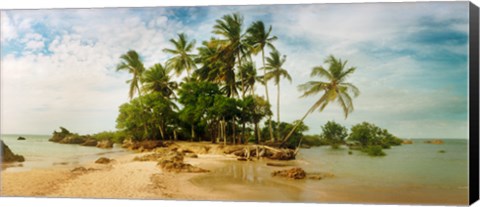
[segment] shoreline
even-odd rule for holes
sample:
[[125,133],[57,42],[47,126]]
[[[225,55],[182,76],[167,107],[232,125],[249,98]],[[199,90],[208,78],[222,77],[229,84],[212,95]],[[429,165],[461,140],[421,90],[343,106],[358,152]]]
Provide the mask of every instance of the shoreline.
[[[286,167],[276,167],[266,166],[266,162],[277,162],[265,159],[256,161],[237,161],[235,156],[224,155],[219,148],[212,148],[208,153],[200,152],[204,146],[212,146],[206,143],[178,143],[183,148],[187,147],[198,153],[198,158],[185,158],[185,163],[211,171],[206,173],[177,173],[165,172],[157,166],[157,161],[133,161],[133,159],[153,152],[133,153],[115,156],[103,155],[116,160],[108,165],[92,163],[81,165],[87,169],[95,169],[84,172],[71,172],[72,167],[60,166],[53,166],[48,169],[34,169],[29,171],[11,172],[1,171],[1,186],[0,195],[5,196],[67,198],[94,198],[184,200],[235,201],[282,202],[323,203],[354,203],[391,204],[424,204],[465,205],[457,199],[451,199],[457,195],[462,195],[462,191],[452,193],[442,190],[430,190],[426,196],[423,191],[413,188],[408,192],[403,192],[394,186],[388,188],[365,186],[358,186],[335,184],[335,178],[317,181],[313,180],[292,180],[270,176],[271,171],[287,169],[301,164],[304,160],[284,161],[279,161],[290,165]],[[310,182],[318,182],[313,187]]]

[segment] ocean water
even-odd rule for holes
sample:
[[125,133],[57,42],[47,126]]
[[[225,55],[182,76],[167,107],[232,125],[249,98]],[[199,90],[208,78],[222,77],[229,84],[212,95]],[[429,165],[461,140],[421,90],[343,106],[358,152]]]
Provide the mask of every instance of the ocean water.
[[[50,142],[47,140],[52,136],[46,135],[3,135],[2,133],[1,138],[14,153],[24,156],[26,161],[21,163],[5,164],[2,165],[3,170],[10,171],[27,171],[33,169],[44,169],[54,167],[65,167],[69,168],[82,165],[83,164],[91,163],[101,156],[119,155],[129,153],[118,146],[115,146],[111,149],[102,149],[94,147],[87,147],[78,145],[62,144]],[[27,140],[16,140],[20,136],[25,137]]]
[[[255,201],[255,200],[266,201],[307,202],[340,203],[420,204],[465,205],[468,201],[468,141],[451,139],[440,145],[436,145],[423,143],[424,140],[414,140],[414,144],[398,146],[384,150],[388,156],[380,157],[371,157],[358,151],[353,151],[352,155],[348,154],[349,150],[345,148],[334,150],[327,146],[300,150],[297,160],[285,162],[291,166],[283,168],[266,166],[266,160],[243,162],[232,162],[225,167],[214,171],[214,175],[204,175],[192,181],[200,186],[207,186],[218,192],[240,189],[251,189],[247,191],[239,191],[238,200]],[[274,170],[288,169],[294,166],[301,167],[308,173],[321,172],[334,174],[334,178],[327,178],[320,180],[291,180],[274,177],[270,175]],[[439,153],[440,149],[446,153]],[[236,188],[231,188],[232,184]]]

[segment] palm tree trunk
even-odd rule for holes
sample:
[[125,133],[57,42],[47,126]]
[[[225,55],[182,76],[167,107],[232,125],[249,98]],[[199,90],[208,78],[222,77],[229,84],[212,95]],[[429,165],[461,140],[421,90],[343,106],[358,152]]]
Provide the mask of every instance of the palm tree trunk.
[[192,122],[191,127],[191,139],[192,143],[195,137],[194,126],[194,125]]
[[[239,69],[240,75],[241,82],[242,92],[242,99],[246,98],[245,97],[245,91],[244,78],[242,70]],[[240,68],[241,64],[241,61],[240,54],[238,54],[238,68]]]
[[232,129],[233,133],[232,138],[232,143],[235,144],[236,138],[236,128],[235,119],[233,116],[232,121]]
[[282,141],[280,145],[280,147],[284,146],[284,145],[288,140],[293,133],[304,120],[308,115],[310,112],[311,111],[313,110],[314,106],[312,106],[305,114],[301,119],[287,135]]
[[280,134],[280,84],[281,83],[277,82],[277,136],[275,142],[278,138],[279,141],[281,139]]
[[255,123],[254,129],[255,143],[258,144],[259,144],[260,135],[259,132],[258,127],[258,123]]
[[[265,59],[264,55],[264,51],[262,48],[262,59],[264,70],[264,81],[266,97],[268,103],[270,103],[269,98],[268,89],[268,85],[266,77]],[[268,121],[269,125],[269,129],[270,137],[271,141],[275,141],[274,139],[272,127],[271,121],[271,117],[270,115]]]
[[222,122],[223,123],[222,127],[223,133],[223,140],[225,146],[226,144],[226,124],[224,116]]
[[242,136],[240,137],[239,138],[238,144],[242,144],[245,139],[246,124],[244,121],[242,124]]

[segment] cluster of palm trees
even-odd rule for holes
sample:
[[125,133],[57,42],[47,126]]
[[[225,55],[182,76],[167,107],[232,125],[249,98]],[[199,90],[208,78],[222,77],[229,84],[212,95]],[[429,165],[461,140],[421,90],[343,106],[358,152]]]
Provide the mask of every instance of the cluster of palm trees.
[[[207,41],[203,41],[200,47],[196,48],[196,41],[188,39],[187,35],[180,33],[176,39],[170,39],[171,47],[162,50],[172,56],[165,64],[157,63],[146,70],[137,51],[131,50],[121,56],[121,63],[116,67],[118,71],[127,70],[133,77],[126,82],[130,85],[129,95],[131,102],[120,106],[120,114],[117,120],[117,127],[126,131],[142,129],[144,139],[153,136],[149,132],[153,127],[158,130],[163,139],[168,134],[174,134],[175,139],[178,131],[187,131],[185,126],[189,125],[190,136],[191,140],[195,139],[199,125],[206,127],[210,130],[209,136],[223,137],[226,142],[226,136],[230,134],[232,143],[244,143],[247,137],[252,135],[245,126],[250,123],[255,126],[253,135],[257,142],[261,139],[257,124],[265,117],[267,120],[271,142],[286,141],[295,130],[298,124],[284,138],[279,132],[275,133],[272,127],[268,82],[273,80],[277,88],[277,98],[276,123],[280,125],[280,91],[281,79],[285,78],[291,82],[292,78],[288,72],[283,66],[286,60],[286,56],[280,54],[273,44],[277,37],[272,34],[272,26],[266,27],[262,21],[255,21],[248,28],[244,29],[243,17],[236,12],[217,19],[212,31],[215,36]],[[358,96],[358,89],[350,83],[346,83],[346,78],[356,70],[353,68],[345,69],[346,62],[329,55],[325,63],[331,65],[327,68],[319,67],[314,68],[311,75],[327,79],[327,81],[311,81],[299,86],[304,92],[303,97],[323,92],[322,96],[297,124],[303,122],[307,115],[319,108],[323,110],[330,102],[337,101],[342,107],[346,117],[353,109],[351,93]],[[265,87],[265,99],[255,94],[255,89],[257,82]],[[262,75],[257,74],[257,67],[252,58],[257,55],[261,55],[262,63],[261,67]],[[181,84],[173,81],[173,74],[178,76],[187,73]],[[237,123],[241,124],[241,137],[237,136]],[[269,57],[265,57],[266,50],[269,50]],[[190,105],[202,105],[203,109]],[[234,111],[238,111],[238,114],[228,115]],[[179,102],[184,107],[176,107]],[[133,109],[133,105],[141,109]],[[138,93],[138,99],[133,97]],[[183,120],[174,118],[183,117]],[[226,110],[231,104],[232,108]],[[222,115],[217,112],[224,111]]]

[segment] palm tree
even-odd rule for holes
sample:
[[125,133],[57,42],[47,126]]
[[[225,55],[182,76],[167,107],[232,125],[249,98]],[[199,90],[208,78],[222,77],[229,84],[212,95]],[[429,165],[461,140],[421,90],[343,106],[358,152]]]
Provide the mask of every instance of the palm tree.
[[[213,28],[213,33],[221,36],[225,39],[219,39],[215,40],[224,46],[220,48],[219,55],[223,56],[223,59],[227,61],[226,64],[226,70],[233,70],[236,60],[238,66],[242,66],[242,58],[244,58],[247,51],[246,46],[242,41],[244,36],[242,33],[243,18],[239,13],[235,13],[230,15],[224,15],[221,19],[217,20]],[[245,84],[241,80],[242,98],[245,96]],[[243,79],[243,75],[244,74],[240,73],[241,79]],[[235,83],[235,81],[232,82]]]
[[[273,50],[275,49],[272,43],[278,38],[275,36],[271,36],[272,27],[271,25],[267,31],[264,24],[262,21],[257,21],[252,23],[252,24],[247,30],[247,35],[246,39],[248,44],[251,48],[251,52],[254,54],[262,53],[262,59],[264,70],[264,79],[263,81],[265,86],[266,100],[270,103],[268,91],[268,84],[266,79],[265,58],[264,51],[266,46]],[[270,116],[268,121],[269,125],[270,138],[273,142],[274,139],[271,121],[271,117]]]
[[174,90],[179,86],[175,81],[171,81],[170,73],[172,69],[163,67],[160,63],[158,63],[151,67],[143,73],[143,90],[146,92],[160,92],[164,98],[175,98]]
[[195,46],[195,39],[189,42],[187,37],[184,33],[178,34],[178,40],[170,39],[170,41],[173,45],[175,49],[169,49],[167,48],[162,51],[175,55],[167,61],[167,67],[175,69],[177,76],[181,74],[185,70],[187,73],[187,77],[190,77],[190,70],[197,68],[194,61],[195,55],[191,54],[191,53]]
[[[310,76],[313,77],[324,78],[328,81],[310,81],[299,86],[300,90],[305,91],[301,97],[305,97],[323,92],[323,94],[305,114],[300,121],[300,123],[311,113],[318,109],[321,113],[330,102],[338,101],[337,102],[342,108],[346,119],[350,113],[354,110],[351,93],[356,97],[360,94],[359,89],[351,83],[345,81],[356,69],[355,67],[345,68],[347,61],[342,61],[341,59],[337,59],[332,55],[327,57],[324,63],[329,64],[329,66],[326,70],[323,66],[318,66],[313,68]],[[280,146],[283,146],[298,126],[298,123],[295,126],[283,140]]]
[[[140,105],[142,106],[142,112],[141,116],[144,116],[145,114],[141,100],[141,91],[140,84],[138,84],[142,82],[142,75],[145,70],[144,66],[138,53],[133,50],[129,50],[127,53],[120,56],[121,62],[117,66],[117,71],[125,70],[133,75],[132,79],[131,79],[126,82],[130,84],[129,97],[131,101],[136,92],[138,92]],[[144,128],[144,137],[147,136],[147,125],[146,120],[143,124]]]
[[135,92],[138,92],[139,96],[141,96],[141,92],[139,82],[143,81],[142,80],[141,77],[145,69],[143,64],[138,53],[134,50],[130,50],[125,54],[121,55],[120,58],[122,60],[117,66],[117,71],[120,71],[125,70],[132,74],[133,75],[132,79],[131,79],[126,82],[130,84],[129,97],[131,100],[135,94]]
[[287,70],[282,68],[282,65],[286,62],[286,58],[285,54],[281,59],[280,57],[280,53],[276,50],[274,50],[274,51],[270,53],[270,57],[267,58],[267,64],[265,68],[265,69],[270,71],[264,76],[268,80],[274,79],[274,82],[277,87],[277,135],[278,139],[282,139],[280,137],[280,82],[280,78],[282,77],[288,79],[291,83],[292,79]]

